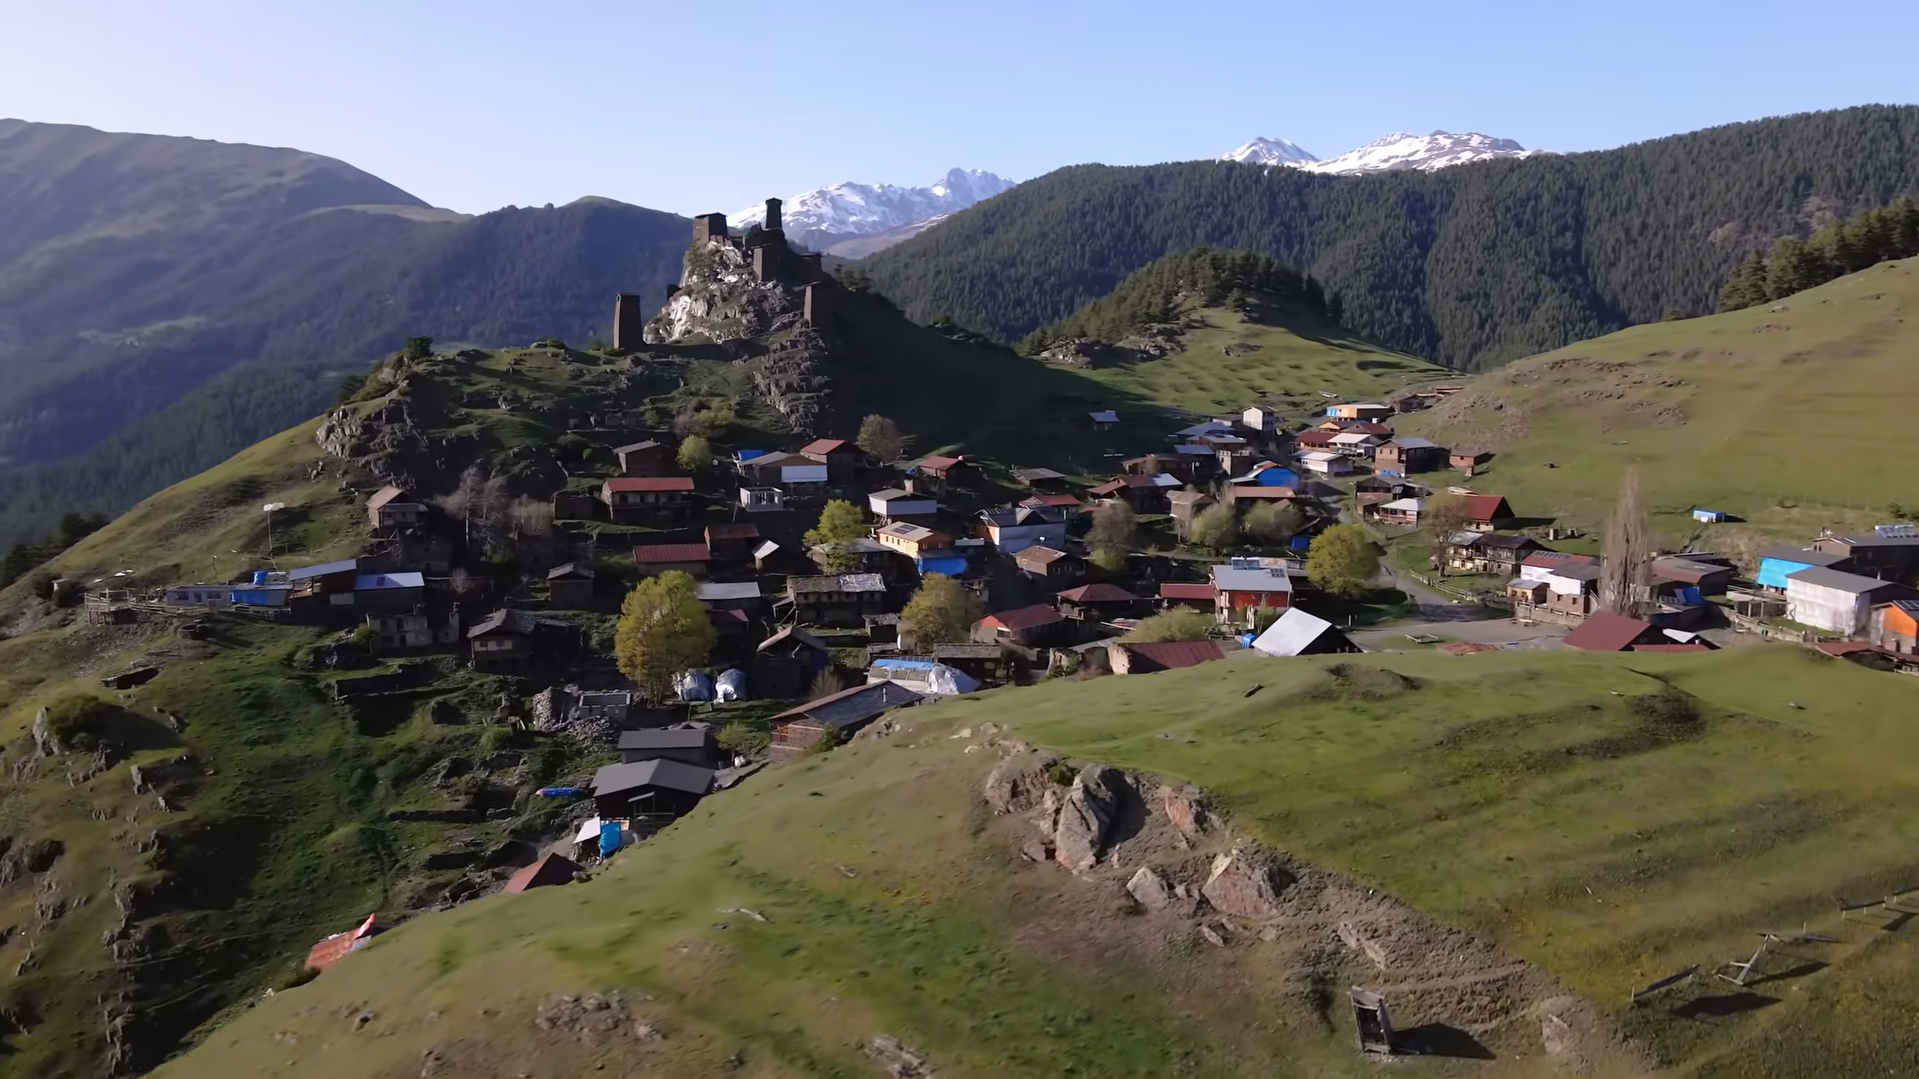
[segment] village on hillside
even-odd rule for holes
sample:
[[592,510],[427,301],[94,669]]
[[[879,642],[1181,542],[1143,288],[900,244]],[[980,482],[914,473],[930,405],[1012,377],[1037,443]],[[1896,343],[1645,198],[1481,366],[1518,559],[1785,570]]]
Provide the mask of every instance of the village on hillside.
[[[338,630],[323,656],[340,700],[415,692],[435,656],[505,680],[496,721],[527,731],[584,738],[618,761],[544,796],[573,800],[567,834],[513,872],[507,891],[565,882],[779,760],[827,750],[919,702],[1052,678],[1131,677],[1216,662],[1269,663],[1320,654],[1433,648],[1457,656],[1505,648],[1700,652],[1763,636],[1791,638],[1884,670],[1919,670],[1919,533],[1905,523],[1768,550],[1751,566],[1711,550],[1656,550],[1640,524],[1602,542],[1507,502],[1495,454],[1398,432],[1394,422],[1458,391],[1443,384],[1405,390],[1384,401],[1328,402],[1317,415],[1286,417],[1259,403],[1232,414],[1171,420],[1155,452],[1112,456],[1109,473],[1076,477],[1030,462],[977,459],[959,451],[907,456],[912,433],[869,415],[858,436],[720,451],[691,431],[636,431],[609,453],[616,466],[509,511],[474,489],[436,500],[393,484],[356,492],[366,543],[356,556],[134,592],[100,581],[84,596],[87,619],[104,625],[171,616],[183,637],[209,632],[202,612]],[[310,965],[320,970],[378,931],[374,920],[317,946]],[[1098,436],[1121,422],[1113,410],[1060,417]],[[809,270],[808,311],[827,319],[829,286]],[[144,667],[106,679],[123,690],[156,673]],[[694,623],[672,623],[675,600],[697,604]],[[631,297],[621,297],[618,325],[635,334]],[[1692,515],[1707,530],[1728,515],[1700,507]]]

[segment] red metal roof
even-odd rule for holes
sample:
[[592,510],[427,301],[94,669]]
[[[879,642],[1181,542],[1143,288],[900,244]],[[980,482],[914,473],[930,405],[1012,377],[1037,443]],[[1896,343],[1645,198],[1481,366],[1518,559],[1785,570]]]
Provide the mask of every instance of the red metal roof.
[[503,892],[508,894],[519,893],[531,888],[572,883],[576,874],[584,871],[577,863],[555,852],[549,852],[537,861],[516,871],[505,884]]
[[982,620],[982,624],[1017,631],[1034,628],[1062,621],[1064,617],[1052,606],[1040,604],[991,614]]
[[842,439],[820,438],[813,441],[800,449],[800,454],[813,454],[828,455],[847,447],[849,443]]
[[605,480],[603,486],[603,492],[610,493],[658,492],[690,492],[694,490],[693,478],[681,476],[669,477],[618,477]]
[[369,915],[357,928],[330,936],[313,946],[309,951],[305,964],[307,968],[316,972],[323,972],[341,958],[363,945],[365,941],[377,933],[377,913]]
[[1653,628],[1649,623],[1604,611],[1591,615],[1564,639],[1566,647],[1589,651],[1616,652],[1627,650],[1637,638]]
[[1461,497],[1468,521],[1487,523],[1513,516],[1503,496],[1494,495],[1470,495]]
[[742,522],[714,524],[706,527],[705,535],[709,543],[715,540],[739,540],[760,538],[761,534],[757,523]]
[[1219,642],[1211,640],[1198,641],[1133,643],[1120,645],[1134,658],[1130,667],[1131,673],[1146,673],[1156,670],[1182,669],[1223,658],[1223,651]]
[[1095,583],[1081,586],[1059,593],[1059,598],[1081,604],[1135,602],[1141,598],[1121,587],[1110,583]]
[[1070,494],[1057,493],[1035,495],[1024,500],[1022,504],[1035,504],[1058,508],[1077,508],[1082,504],[1077,496]]
[[1212,600],[1216,598],[1217,590],[1211,582],[1188,583],[1166,582],[1159,585],[1159,596],[1163,599],[1194,600]]
[[709,560],[708,548],[702,543],[672,543],[637,546],[633,549],[633,557],[636,564],[658,564],[704,562]]
[[930,456],[921,461],[918,467],[925,469],[942,470],[949,469],[965,462],[963,457],[953,456]]
[[1300,433],[1295,439],[1295,444],[1305,446],[1331,446],[1336,433],[1314,429]]
[[1598,559],[1592,556],[1556,551],[1546,550],[1533,553],[1522,561],[1521,566],[1544,568],[1553,568],[1578,564],[1598,564]]

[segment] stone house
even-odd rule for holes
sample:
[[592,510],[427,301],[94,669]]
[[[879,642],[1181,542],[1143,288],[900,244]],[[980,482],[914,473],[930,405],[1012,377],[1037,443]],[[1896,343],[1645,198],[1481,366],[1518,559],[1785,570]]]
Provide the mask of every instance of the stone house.
[[407,612],[368,613],[366,623],[371,634],[371,643],[376,654],[457,644],[460,636],[459,606],[453,605],[445,614],[437,616],[429,614],[423,609]]
[[800,622],[816,625],[854,627],[864,626],[865,615],[887,613],[890,595],[882,577],[876,573],[850,573],[846,574],[788,577],[785,603]]
[[538,652],[538,627],[533,618],[519,612],[503,609],[495,612],[470,627],[466,634],[472,668],[477,671],[501,673],[521,673],[531,668]]
[[655,577],[670,571],[684,572],[697,579],[704,579],[708,574],[710,555],[704,543],[667,543],[636,546],[631,554],[641,577]]
[[753,690],[761,699],[781,699],[797,697],[805,693],[817,675],[829,665],[829,653],[824,643],[803,628],[787,627],[761,642],[755,650],[750,671]]

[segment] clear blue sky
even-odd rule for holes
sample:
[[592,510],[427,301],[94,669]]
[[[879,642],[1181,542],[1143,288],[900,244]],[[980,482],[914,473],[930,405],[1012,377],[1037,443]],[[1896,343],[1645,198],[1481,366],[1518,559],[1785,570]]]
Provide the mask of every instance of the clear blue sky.
[[9,0],[0,16],[0,116],[302,148],[348,160],[436,204],[470,212],[601,195],[682,213],[723,210],[841,180],[925,184],[951,166],[980,167],[1022,180],[1076,162],[1143,163],[1215,156],[1257,135],[1283,136],[1327,157],[1394,131],[1477,130],[1554,150],[1596,149],[1741,119],[1862,103],[1919,101],[1912,49],[1919,36],[1919,2],[1620,0],[1612,3],[1228,0],[997,0],[925,5],[904,0],[818,0],[780,4],[744,0],[383,0],[42,0]]

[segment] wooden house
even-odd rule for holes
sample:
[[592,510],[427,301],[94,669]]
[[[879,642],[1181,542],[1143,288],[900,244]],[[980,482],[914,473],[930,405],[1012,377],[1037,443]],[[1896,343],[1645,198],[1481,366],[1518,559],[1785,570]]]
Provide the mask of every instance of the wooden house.
[[979,473],[977,466],[963,456],[934,455],[923,459],[915,468],[916,477],[925,485],[925,489],[936,494],[955,487],[967,487],[977,480]]
[[560,490],[553,495],[552,506],[555,520],[590,520],[598,516],[603,508],[603,502],[589,490]]
[[945,551],[950,552],[954,545],[953,537],[928,527],[903,521],[896,521],[881,526],[874,531],[874,539],[883,547],[915,560],[934,556],[934,552]]
[[635,546],[632,553],[634,562],[642,578],[658,576],[670,571],[681,571],[701,580],[708,575],[710,555],[705,543],[667,543]]
[[1374,449],[1373,458],[1375,468],[1405,474],[1433,471],[1445,467],[1447,456],[1446,449],[1426,439],[1412,436],[1395,436]]
[[1187,668],[1225,658],[1225,647],[1219,640],[1128,643],[1114,640],[1109,649],[1109,667],[1113,674],[1141,674]]
[[1102,622],[1143,615],[1148,602],[1117,584],[1101,582],[1079,586],[1059,593],[1056,600],[1060,613],[1068,619],[1083,622]]
[[1499,529],[1512,527],[1517,519],[1503,496],[1474,494],[1459,496],[1463,512],[1465,530],[1480,532],[1491,532]]
[[1487,533],[1467,531],[1453,534],[1447,541],[1447,569],[1453,572],[1500,575],[1510,577],[1517,575],[1521,563],[1529,556],[1543,549],[1542,545],[1528,536]]
[[720,761],[720,753],[714,730],[709,724],[701,723],[664,728],[621,731],[618,737],[617,747],[622,764],[635,764],[653,760],[669,760],[697,767],[712,768]]
[[1193,521],[1202,511],[1217,502],[1212,495],[1204,491],[1192,490],[1169,491],[1166,496],[1177,534],[1182,536],[1189,536]]
[[1332,418],[1376,421],[1390,418],[1395,410],[1389,405],[1373,402],[1335,404],[1326,410],[1326,415]]
[[865,615],[887,613],[889,593],[882,577],[877,573],[851,573],[847,574],[788,577],[785,603],[800,622],[814,625],[855,627],[862,626]]
[[851,481],[857,473],[865,455],[851,442],[843,439],[819,438],[801,448],[800,455],[826,467],[829,482],[842,483]]
[[980,518],[986,537],[1001,554],[1016,555],[1030,547],[1043,546],[1058,549],[1067,545],[1068,515],[1066,510],[1045,504],[1043,500],[1035,499],[1017,506],[1003,507],[981,511]]
[[1154,514],[1168,512],[1168,494],[1182,485],[1172,476],[1155,475],[1149,476],[1129,475],[1116,477],[1105,483],[1090,489],[1089,494],[1101,499],[1114,499],[1126,502],[1137,514]]
[[639,442],[618,447],[613,451],[619,463],[620,474],[624,477],[660,477],[669,475],[677,463],[674,452],[662,442],[654,440],[644,440]]
[[958,643],[934,646],[931,657],[937,662],[954,668],[983,683],[1010,681],[1016,671],[1006,651],[997,644],[978,643]]
[[773,732],[770,750],[775,757],[792,756],[812,748],[823,738],[828,729],[834,730],[841,739],[849,737],[895,708],[912,706],[925,698],[922,694],[894,681],[880,681],[851,688],[795,707],[772,717]]
[[1070,586],[1085,575],[1087,567],[1083,560],[1064,551],[1049,547],[1035,545],[1024,549],[1014,556],[1015,564],[1022,573],[1040,583],[1042,587],[1053,591]]
[[1016,645],[1029,648],[1041,647],[1071,639],[1070,629],[1061,613],[1051,605],[1039,604],[990,614],[975,624],[973,638],[975,642]]
[[522,673],[532,666],[538,652],[538,625],[530,616],[502,608],[468,628],[466,635],[472,669],[479,671],[499,673]]
[[1657,557],[1650,563],[1650,574],[1655,581],[1696,589],[1701,596],[1724,595],[1730,585],[1734,572],[1733,566],[1687,557],[1683,554]]
[[586,609],[593,605],[595,595],[596,573],[591,565],[583,562],[570,562],[549,570],[546,576],[548,589],[548,601],[551,606],[564,609]]
[[763,541],[758,523],[748,521],[719,523],[708,525],[704,531],[704,537],[711,562],[726,566],[738,567],[751,563],[754,549]]
[[593,782],[593,798],[597,814],[602,821],[644,821],[656,824],[667,823],[691,811],[712,787],[714,769],[661,758],[638,762],[606,765],[596,772]]
[[1223,625],[1236,628],[1252,628],[1261,610],[1284,610],[1292,607],[1293,587],[1289,569],[1284,563],[1274,559],[1236,558],[1227,564],[1213,566],[1212,573],[1215,618]]
[[1065,475],[1049,468],[1027,468],[1014,471],[1014,478],[1034,492],[1054,492],[1063,491],[1069,479]]
[[390,485],[383,488],[368,499],[367,508],[370,525],[376,532],[420,527],[427,523],[428,510],[427,506],[400,487]]
[[771,453],[738,460],[743,486],[750,488],[778,490],[784,503],[802,502],[823,497],[829,488],[829,466],[797,453]]
[[1363,515],[1381,524],[1400,526],[1418,526],[1424,510],[1424,503],[1418,498],[1400,498],[1392,501],[1366,504],[1362,507]]
[[601,488],[601,498],[613,520],[622,523],[643,523],[659,520],[684,518],[691,513],[694,482],[690,476],[659,476],[655,477],[616,477],[605,480]]
[[761,642],[755,650],[750,673],[753,691],[762,699],[780,699],[800,697],[829,662],[829,653],[823,642],[803,629],[788,626]]
[[371,638],[369,643],[376,654],[451,645],[458,642],[460,634],[458,607],[454,605],[441,614],[429,614],[425,608],[404,612],[369,613],[365,618]]
[[1158,587],[1158,595],[1163,609],[1171,609],[1180,607],[1201,610],[1209,614],[1216,614],[1217,588],[1210,582],[1161,582]]

